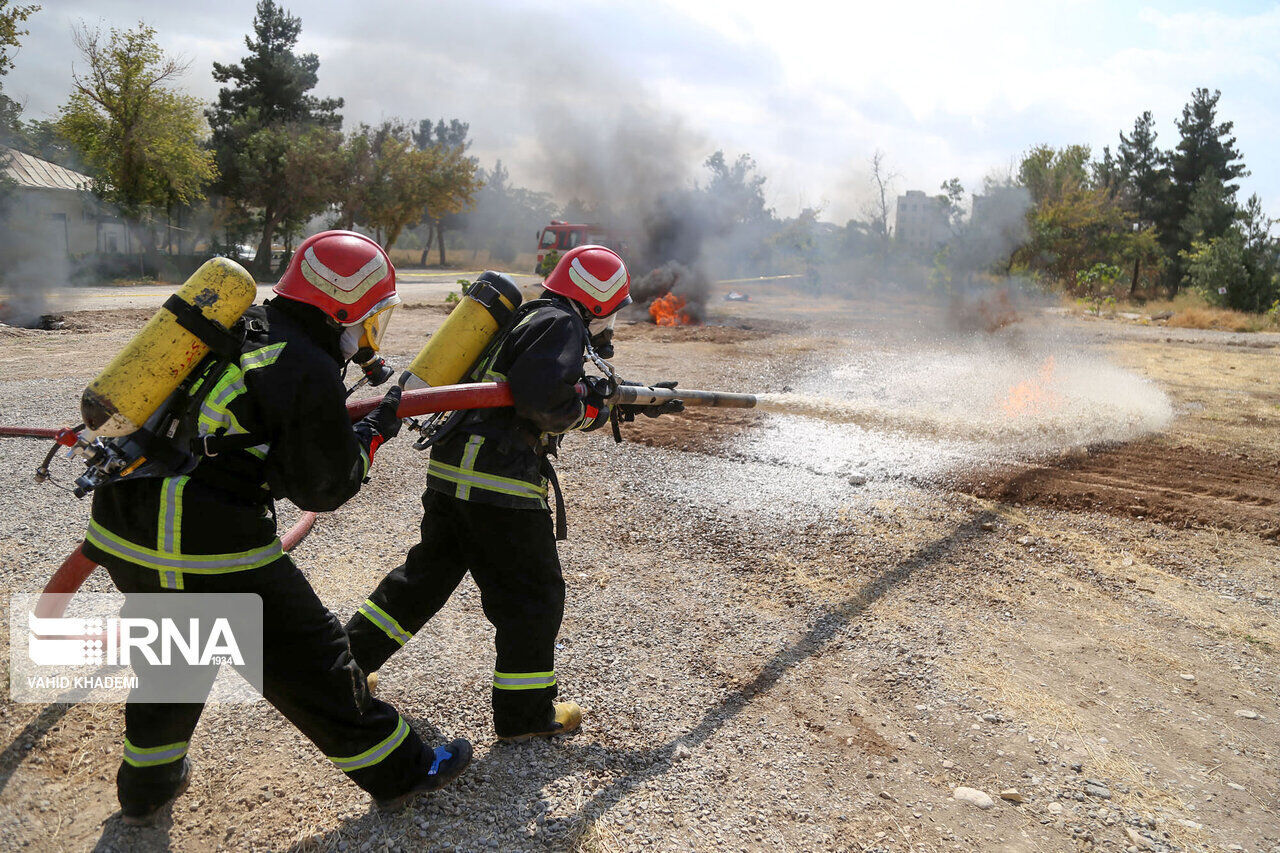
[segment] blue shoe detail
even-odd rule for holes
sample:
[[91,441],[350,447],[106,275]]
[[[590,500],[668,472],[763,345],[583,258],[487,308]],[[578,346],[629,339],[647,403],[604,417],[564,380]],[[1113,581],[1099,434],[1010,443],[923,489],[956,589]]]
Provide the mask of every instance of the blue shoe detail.
[[437,774],[441,765],[454,757],[454,753],[444,746],[439,746],[434,748],[434,758],[433,763],[427,774],[429,776],[433,776]]

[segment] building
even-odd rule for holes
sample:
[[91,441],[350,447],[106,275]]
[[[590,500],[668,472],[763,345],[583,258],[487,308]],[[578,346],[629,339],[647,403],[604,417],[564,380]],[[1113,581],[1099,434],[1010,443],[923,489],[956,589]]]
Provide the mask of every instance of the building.
[[898,242],[912,251],[923,253],[933,251],[950,237],[948,202],[942,197],[928,195],[924,191],[912,190],[898,197],[895,225],[895,235]]
[[4,175],[16,185],[10,202],[11,222],[19,222],[37,236],[46,251],[80,257],[97,254],[125,253],[136,247],[131,247],[125,224],[115,217],[103,214],[96,199],[90,192],[92,180],[89,176],[16,149],[0,147],[0,163]]

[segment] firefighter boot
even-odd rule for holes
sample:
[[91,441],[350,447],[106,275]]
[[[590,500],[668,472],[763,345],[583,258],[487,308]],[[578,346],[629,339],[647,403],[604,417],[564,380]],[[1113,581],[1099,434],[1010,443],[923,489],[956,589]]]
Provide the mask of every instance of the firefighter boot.
[[402,808],[415,798],[417,794],[439,790],[461,774],[470,763],[472,756],[472,747],[469,741],[460,737],[452,741],[446,746],[435,747],[433,763],[427,773],[406,793],[389,799],[376,801],[377,807],[383,811],[393,812]]
[[122,802],[122,822],[130,826],[151,826],[162,811],[171,805],[182,794],[187,790],[190,784],[191,765],[189,759],[184,757],[181,763],[180,773],[175,782],[165,785],[163,790],[158,790],[150,786],[133,786],[132,802],[126,803]]
[[550,737],[573,732],[580,728],[582,717],[582,710],[578,704],[574,702],[554,703],[555,719],[550,728],[544,731],[533,732],[511,736],[500,736],[499,740],[511,743],[519,743],[527,741],[535,737]]

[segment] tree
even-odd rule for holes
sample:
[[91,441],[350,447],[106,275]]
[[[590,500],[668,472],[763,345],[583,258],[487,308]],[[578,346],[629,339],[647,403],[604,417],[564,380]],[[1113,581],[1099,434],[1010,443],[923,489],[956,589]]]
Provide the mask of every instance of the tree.
[[[30,32],[21,26],[31,15],[40,10],[40,5],[15,5],[9,0],[0,0],[0,82],[14,66],[13,57],[20,45],[20,38]],[[21,106],[6,95],[0,87],[0,141],[8,141],[17,129]]]
[[[237,199],[241,204],[264,211],[264,226],[268,239],[279,229],[286,233],[300,229],[305,222],[329,208],[344,177],[340,134],[321,126],[296,123],[272,125],[248,135],[230,163],[240,176]],[[255,256],[254,267],[269,269],[270,254],[266,258],[267,267]],[[259,258],[263,248],[258,246]]]
[[[1135,222],[1137,233],[1145,234],[1144,241],[1148,244],[1156,238],[1154,217],[1168,194],[1169,176],[1162,163],[1164,156],[1156,146],[1157,134],[1154,129],[1154,119],[1150,111],[1145,111],[1135,121],[1132,134],[1128,137],[1121,133],[1118,154],[1121,184],[1120,200]],[[1135,253],[1130,279],[1129,296],[1134,295],[1138,285],[1143,257],[1154,255],[1156,251],[1149,246],[1144,251]]]
[[[521,248],[532,248],[535,229],[543,226],[558,214],[557,208],[550,194],[512,185],[507,170],[500,159],[491,170],[478,169],[476,176],[481,188],[476,192],[474,208],[465,215],[462,227],[468,234],[470,244],[484,246],[489,251],[491,259],[505,263],[513,262]],[[423,261],[425,265],[427,249],[423,249]]]
[[116,206],[133,224],[149,254],[155,251],[154,236],[141,222],[148,208],[188,203],[203,197],[203,188],[216,174],[212,156],[200,145],[204,129],[199,101],[170,87],[188,64],[166,56],[155,41],[155,30],[143,23],[131,31],[112,29],[105,43],[99,30],[76,29],[73,39],[88,69],[83,73],[73,72],[74,88],[69,102],[61,108],[57,132],[71,143],[93,175],[96,194]]
[[364,125],[349,138],[344,149],[345,171],[340,208],[344,227],[350,228],[357,224],[371,229],[384,248],[391,249],[404,228],[421,221],[428,204],[433,201],[440,149],[433,147],[419,151],[408,125],[398,120],[385,120],[377,129]]
[[965,193],[963,186],[958,177],[954,177],[939,185],[942,192],[940,198],[946,205],[948,222],[953,234],[958,232],[962,226],[964,215],[963,201]]
[[467,156],[469,124],[454,119],[447,123],[442,118],[434,125],[428,120],[422,120],[414,137],[417,148],[433,161],[426,183],[426,203],[424,216],[431,224],[438,247],[440,266],[447,264],[444,235],[447,228],[455,223],[452,218],[474,205],[474,197],[481,184],[477,174],[478,164],[475,158]]
[[1199,292],[1212,303],[1244,311],[1261,312],[1275,305],[1280,297],[1280,246],[1270,233],[1276,221],[1265,216],[1259,198],[1254,194],[1232,223],[1219,236],[1208,236],[1202,231],[1183,254],[1184,277],[1183,284]]
[[1044,144],[1030,150],[1024,157],[1018,172],[1020,182],[1027,187],[1034,205],[1028,213],[1029,241],[1017,251],[1017,256],[1029,269],[1043,273],[1073,292],[1082,287],[1092,288],[1098,278],[1088,276],[1099,264],[1110,266],[1125,255],[1134,234],[1117,200],[1094,182],[1088,146],[1072,145],[1057,149]]
[[[1235,147],[1236,140],[1231,134],[1233,122],[1218,123],[1216,115],[1220,92],[1197,87],[1193,92],[1191,101],[1184,106],[1182,117],[1177,123],[1180,136],[1177,146],[1166,158],[1171,184],[1157,219],[1162,245],[1171,259],[1170,284],[1175,292],[1182,279],[1182,253],[1188,249],[1194,235],[1188,232],[1185,224],[1197,185],[1209,170],[1213,170],[1221,184],[1223,202],[1233,204],[1238,187],[1233,181],[1249,174]],[[1213,233],[1205,232],[1208,238],[1222,236],[1225,226],[1219,221]]]
[[[271,0],[259,0],[253,22],[253,35],[244,37],[249,53],[238,65],[213,64],[213,75],[216,82],[227,84],[219,92],[217,102],[206,113],[213,132],[213,145],[221,178],[215,190],[236,205],[258,207],[261,231],[253,266],[260,274],[269,271],[272,243],[278,228],[287,223],[297,223],[313,206],[309,201],[295,198],[294,190],[283,178],[288,165],[275,143],[290,137],[307,140],[306,160],[331,153],[336,157],[342,141],[340,136],[342,99],[318,98],[308,93],[317,85],[319,60],[315,54],[294,54],[302,22]],[[337,162],[320,164],[320,176],[333,175]],[[257,134],[266,134],[262,140],[253,140]],[[264,156],[271,151],[278,151],[277,156]],[[254,156],[242,156],[247,151],[254,151]]]

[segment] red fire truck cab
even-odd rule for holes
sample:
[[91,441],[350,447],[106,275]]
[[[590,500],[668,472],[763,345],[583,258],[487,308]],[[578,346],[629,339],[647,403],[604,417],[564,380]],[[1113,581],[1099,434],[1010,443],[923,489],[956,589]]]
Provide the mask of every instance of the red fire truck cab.
[[590,244],[607,246],[627,258],[627,241],[624,235],[601,226],[584,224],[572,224],[559,220],[552,220],[550,224],[538,232],[537,262],[535,272],[544,276],[550,273],[556,262],[564,252],[577,246]]

